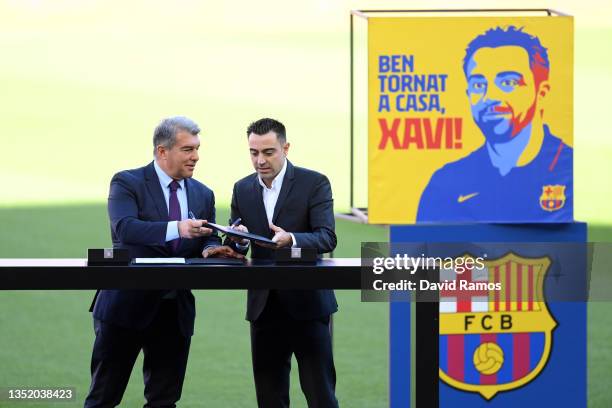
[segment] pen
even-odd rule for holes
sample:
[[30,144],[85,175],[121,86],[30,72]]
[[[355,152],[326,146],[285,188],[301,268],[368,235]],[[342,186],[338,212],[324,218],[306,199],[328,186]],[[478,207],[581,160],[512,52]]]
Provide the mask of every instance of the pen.
[[189,212],[188,214],[190,219],[195,220],[196,220],[196,218],[193,213],[194,212],[190,211]]
[[238,226],[241,222],[242,221],[240,217],[235,220],[235,221],[231,223],[230,228],[232,228]]

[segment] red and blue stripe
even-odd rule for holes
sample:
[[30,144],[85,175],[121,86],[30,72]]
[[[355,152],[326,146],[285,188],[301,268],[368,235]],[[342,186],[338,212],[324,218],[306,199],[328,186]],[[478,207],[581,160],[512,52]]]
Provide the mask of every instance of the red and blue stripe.
[[[541,332],[533,333],[517,333],[507,334],[491,333],[460,335],[440,335],[440,367],[447,375],[456,380],[464,383],[478,385],[489,385],[509,383],[521,379],[534,369],[540,360],[544,351],[545,339],[545,334]],[[473,356],[477,347],[488,342],[496,343],[502,350],[504,354],[504,362],[498,372],[492,375],[483,375],[476,370],[473,363]]]

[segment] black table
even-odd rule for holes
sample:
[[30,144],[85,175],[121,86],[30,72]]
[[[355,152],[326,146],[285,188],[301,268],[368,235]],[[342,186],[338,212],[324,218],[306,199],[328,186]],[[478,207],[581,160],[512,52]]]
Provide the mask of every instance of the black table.
[[[241,265],[142,265],[120,266],[87,266],[87,259],[0,259],[0,290],[81,289],[346,289],[361,290],[361,263],[359,258],[334,258],[319,260],[316,264],[306,265],[277,264],[265,261],[250,260]],[[416,303],[416,369],[418,390],[416,399],[417,407],[438,407],[438,302]]]
[[322,259],[315,264],[306,265],[278,264],[266,261],[250,260],[242,265],[141,265],[119,266],[87,266],[86,259],[0,259],[0,290],[31,289],[361,289],[360,259],[347,258]]

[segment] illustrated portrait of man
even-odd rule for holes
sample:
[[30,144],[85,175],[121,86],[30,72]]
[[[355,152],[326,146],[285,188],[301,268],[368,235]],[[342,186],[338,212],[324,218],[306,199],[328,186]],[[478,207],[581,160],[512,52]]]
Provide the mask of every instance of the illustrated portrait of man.
[[466,92],[474,121],[485,139],[483,145],[465,157],[443,166],[433,174],[421,196],[417,216],[417,222],[459,221],[508,222],[560,222],[573,220],[573,150],[554,134],[544,120],[543,103],[550,91],[549,75],[551,66],[547,49],[540,42],[539,38],[513,26],[492,28],[472,40],[467,47],[463,65],[467,86]]

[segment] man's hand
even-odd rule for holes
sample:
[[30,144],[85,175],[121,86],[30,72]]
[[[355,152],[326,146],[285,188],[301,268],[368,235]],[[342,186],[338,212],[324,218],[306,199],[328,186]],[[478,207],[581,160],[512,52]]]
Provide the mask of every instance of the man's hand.
[[245,256],[235,251],[231,247],[224,245],[226,246],[221,246],[209,247],[205,249],[202,253],[203,258],[215,257],[230,258],[244,259]]
[[[249,241],[248,239],[244,238],[236,237],[232,236],[228,236],[230,240],[241,245],[247,245]],[[249,232],[247,227],[243,225],[237,225],[239,226],[229,227],[232,229],[243,232],[247,233]]]
[[287,232],[281,228],[271,223],[269,226],[270,228],[275,234],[272,240],[276,243],[276,247],[279,248],[288,246],[292,246],[293,240],[291,234]]
[[179,236],[182,238],[190,239],[203,237],[205,236],[209,236],[213,233],[212,229],[202,227],[203,223],[208,222],[205,220],[199,220],[188,219],[178,222],[178,226]]

